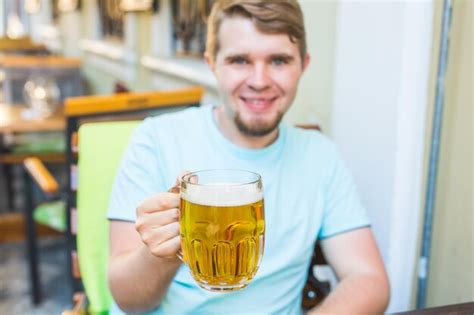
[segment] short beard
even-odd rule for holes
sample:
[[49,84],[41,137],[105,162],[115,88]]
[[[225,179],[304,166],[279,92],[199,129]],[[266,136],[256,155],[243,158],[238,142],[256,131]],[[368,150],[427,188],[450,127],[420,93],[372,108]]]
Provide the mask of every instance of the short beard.
[[250,125],[245,123],[240,117],[238,112],[234,118],[235,123],[240,132],[247,136],[256,137],[266,136],[275,130],[278,126],[283,117],[283,113],[279,112],[277,118],[269,124],[264,124]]

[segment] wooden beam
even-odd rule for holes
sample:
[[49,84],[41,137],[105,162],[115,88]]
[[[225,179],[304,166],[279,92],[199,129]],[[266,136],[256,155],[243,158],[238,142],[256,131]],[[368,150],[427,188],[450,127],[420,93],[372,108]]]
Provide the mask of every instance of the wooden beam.
[[31,153],[21,153],[23,154],[15,153],[8,153],[4,154],[0,154],[0,163],[7,164],[21,164],[27,158],[31,157],[35,157],[45,163],[63,163],[65,160],[65,153],[41,153],[37,154]]
[[2,37],[0,40],[0,51],[6,52],[21,51],[30,51],[47,52],[47,47],[43,44],[39,44],[32,42],[31,38],[27,37],[24,37],[16,39],[6,38],[8,37]]
[[79,68],[81,65],[81,60],[78,58],[47,55],[43,56],[14,55],[0,56],[0,66],[7,68],[11,67],[18,68]]
[[122,93],[113,95],[101,96],[89,96],[73,97],[65,99],[65,115],[71,117],[76,116],[99,115],[97,114],[125,112],[131,109],[137,110],[144,109],[151,109],[163,107],[181,106],[185,105],[198,104],[201,100],[204,90],[202,87],[195,87],[185,89],[170,91],[139,92],[127,93]]

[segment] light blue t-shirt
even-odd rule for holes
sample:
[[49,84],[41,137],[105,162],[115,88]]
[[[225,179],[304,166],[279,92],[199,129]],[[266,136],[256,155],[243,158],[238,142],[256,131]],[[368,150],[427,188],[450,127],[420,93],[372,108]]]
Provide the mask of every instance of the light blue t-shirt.
[[[135,209],[143,200],[151,195],[167,190],[174,185],[176,177],[185,170],[191,171],[207,169],[225,168],[249,170],[260,174],[263,179],[265,207],[265,246],[263,259],[256,275],[247,288],[229,293],[213,293],[200,288],[193,279],[186,264],[181,266],[171,284],[165,297],[155,314],[227,314],[248,313],[301,314],[302,289],[306,280],[307,272],[315,241],[354,229],[369,226],[369,220],[361,204],[352,179],[333,143],[319,132],[299,129],[281,122],[277,141],[262,149],[245,149],[235,145],[221,134],[214,120],[211,105],[146,119],[134,132],[114,184],[108,215],[110,219],[136,221]],[[119,309],[114,305],[111,311],[115,313]]]

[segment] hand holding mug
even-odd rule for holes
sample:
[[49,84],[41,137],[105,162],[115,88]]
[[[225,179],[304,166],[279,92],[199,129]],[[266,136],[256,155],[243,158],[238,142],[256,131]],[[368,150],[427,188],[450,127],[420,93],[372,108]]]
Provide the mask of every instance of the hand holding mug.
[[137,218],[135,227],[141,238],[154,256],[165,258],[176,258],[176,255],[180,248],[179,206],[180,204],[179,188],[175,186],[167,192],[158,193],[143,201],[137,209]]

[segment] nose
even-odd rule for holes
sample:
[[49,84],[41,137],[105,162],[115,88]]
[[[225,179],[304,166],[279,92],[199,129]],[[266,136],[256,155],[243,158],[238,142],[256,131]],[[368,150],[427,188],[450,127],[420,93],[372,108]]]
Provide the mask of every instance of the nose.
[[260,63],[256,63],[253,67],[251,72],[247,80],[247,83],[249,87],[255,90],[263,90],[269,87],[271,81],[269,75],[268,70],[265,64]]

